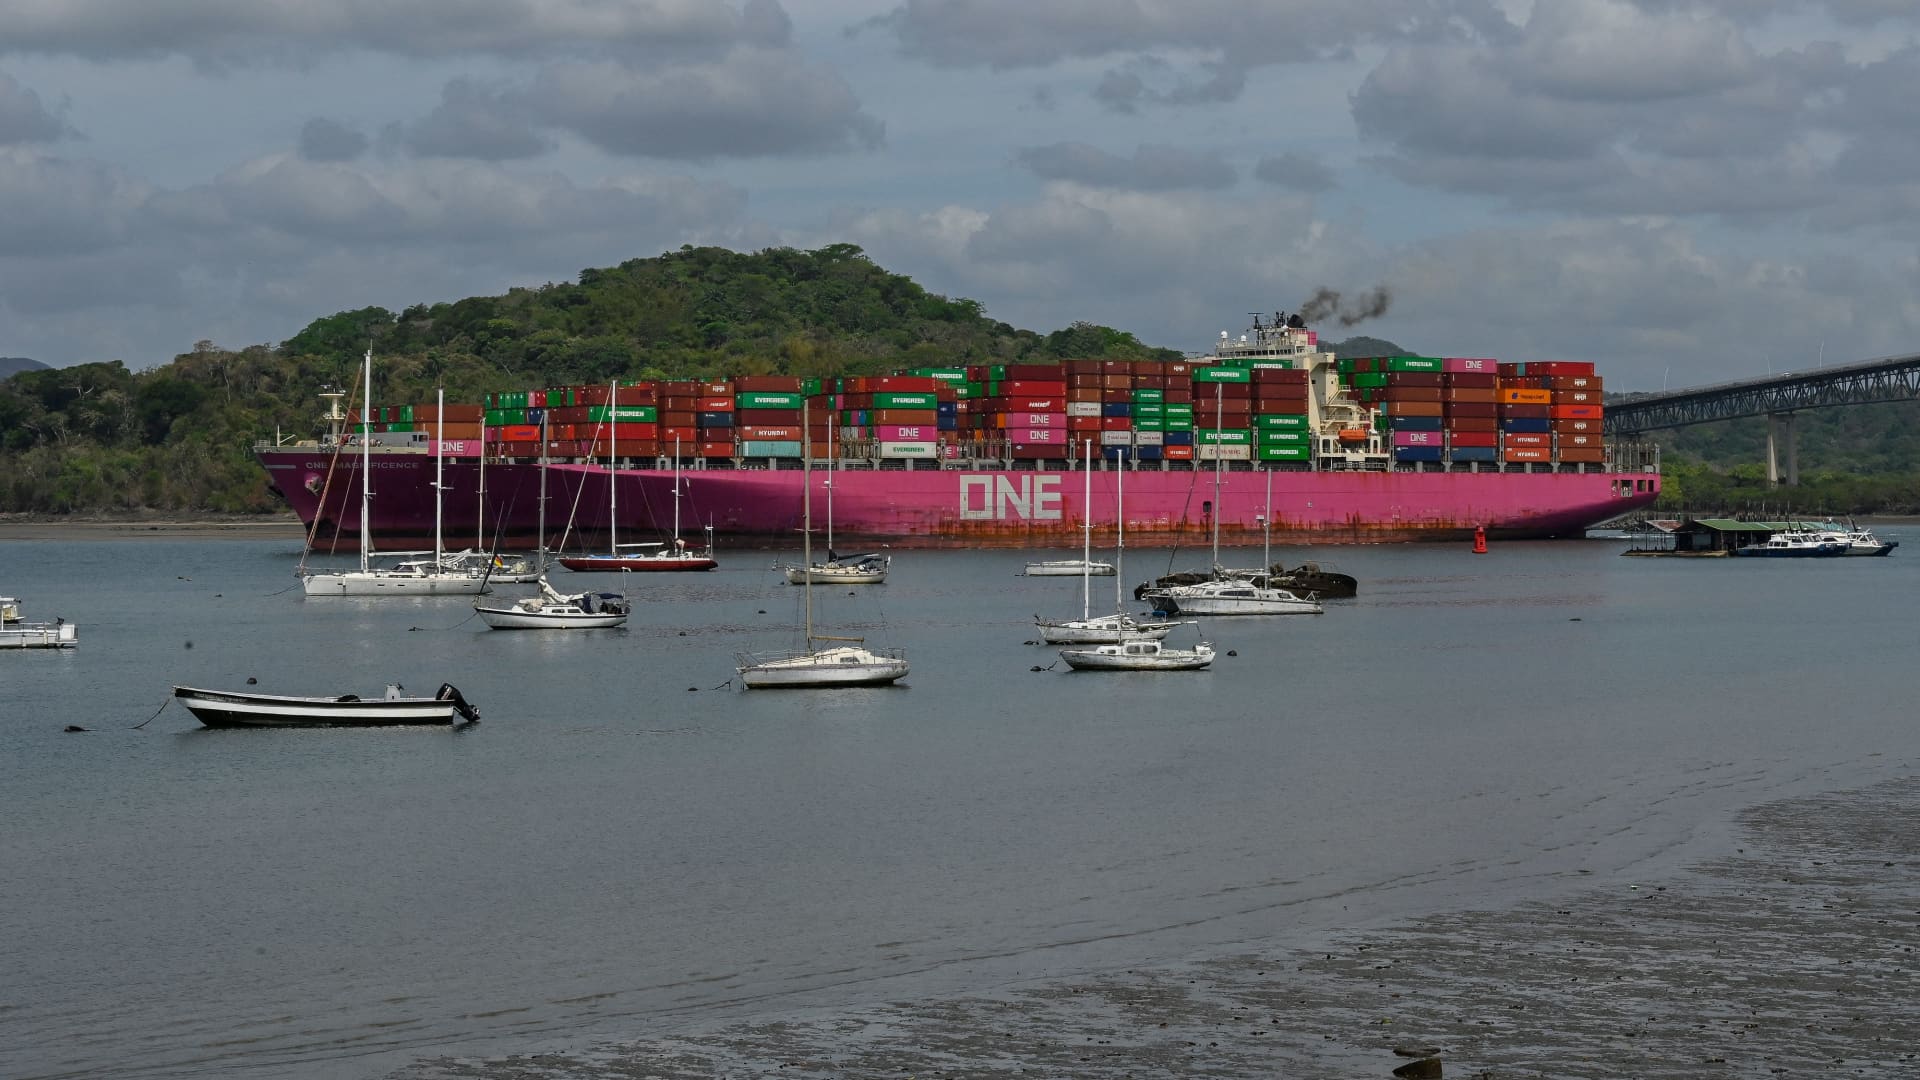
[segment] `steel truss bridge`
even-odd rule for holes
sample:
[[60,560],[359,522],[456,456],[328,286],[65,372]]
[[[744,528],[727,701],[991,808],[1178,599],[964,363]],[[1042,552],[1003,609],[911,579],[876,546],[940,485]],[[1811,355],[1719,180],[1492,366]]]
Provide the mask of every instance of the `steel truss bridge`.
[[1768,479],[1774,483],[1797,484],[1798,473],[1793,424],[1794,413],[1805,410],[1920,399],[1920,355],[1907,355],[1689,389],[1641,395],[1626,401],[1608,402],[1602,424],[1606,435],[1635,435],[1648,431],[1762,415],[1768,418]]

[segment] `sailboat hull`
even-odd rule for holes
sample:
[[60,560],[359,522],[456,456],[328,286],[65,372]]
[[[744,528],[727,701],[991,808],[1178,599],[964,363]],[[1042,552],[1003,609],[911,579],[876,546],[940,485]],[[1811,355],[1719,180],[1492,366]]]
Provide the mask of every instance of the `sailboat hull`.
[[744,656],[736,670],[747,689],[782,689],[837,688],[891,685],[908,673],[908,663],[903,659],[857,647],[840,647],[802,654],[769,658]]
[[1172,622],[1140,622],[1129,616],[1109,616],[1065,622],[1036,621],[1036,626],[1041,639],[1046,644],[1055,645],[1078,644],[1117,644],[1125,641],[1158,640],[1164,639],[1178,623]]
[[303,576],[302,587],[307,597],[369,597],[403,595],[426,596],[464,596],[479,595],[487,591],[488,582],[480,576],[461,574],[421,574],[371,570],[314,573]]
[[576,572],[687,572],[711,570],[717,568],[717,560],[705,555],[690,554],[684,555],[649,556],[591,555],[563,557],[557,560],[566,569]]

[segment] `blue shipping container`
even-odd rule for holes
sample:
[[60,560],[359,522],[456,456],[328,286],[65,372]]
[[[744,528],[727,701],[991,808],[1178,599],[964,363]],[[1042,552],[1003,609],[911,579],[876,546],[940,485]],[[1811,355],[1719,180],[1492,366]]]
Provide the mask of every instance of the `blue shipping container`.
[[1395,448],[1394,455],[1396,461],[1405,462],[1439,462],[1442,458],[1443,448],[1438,446],[1404,446]]
[[1498,452],[1496,447],[1453,447],[1449,451],[1452,462],[1493,462],[1498,460]]
[[1128,417],[1132,415],[1130,402],[1117,402],[1115,403],[1103,403],[1101,416],[1110,418],[1117,417]]
[[1194,445],[1194,436],[1192,430],[1180,431],[1169,430],[1164,433],[1163,441],[1164,445]]
[[730,428],[734,426],[734,414],[730,412],[702,412],[697,414],[697,426],[702,429],[715,428]]

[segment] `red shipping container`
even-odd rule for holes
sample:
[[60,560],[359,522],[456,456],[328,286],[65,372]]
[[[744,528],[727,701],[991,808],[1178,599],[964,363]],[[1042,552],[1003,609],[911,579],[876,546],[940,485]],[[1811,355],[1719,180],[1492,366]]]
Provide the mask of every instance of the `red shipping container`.
[[657,413],[658,421],[663,427],[683,427],[691,429],[697,425],[697,412],[677,410],[670,411],[662,409]]
[[1498,445],[1498,433],[1491,431],[1474,431],[1455,429],[1448,433],[1448,443],[1453,446],[1466,447],[1494,447]]
[[1495,388],[1449,387],[1442,391],[1444,401],[1451,402],[1486,404],[1498,403],[1499,393]]
[[1547,361],[1549,362],[1526,362],[1526,369],[1528,376],[1591,376],[1596,372],[1594,362]]
[[1600,419],[1603,415],[1603,407],[1596,404],[1586,405],[1554,405],[1550,407],[1549,416],[1554,419]]
[[1251,373],[1252,382],[1256,387],[1277,386],[1305,386],[1308,382],[1308,372],[1303,369],[1256,368]]
[[498,433],[495,437],[498,441],[514,442],[538,442],[541,437],[541,428],[537,425],[508,425],[492,429]]
[[[1051,380],[1060,379],[1063,373],[1060,365],[1052,364],[1019,363],[1006,365],[1005,378],[1013,380]],[[1098,366],[1085,369],[1089,373],[1098,374],[1100,370]],[[1091,362],[1097,366],[1097,361]]]
[[1443,391],[1440,387],[1411,386],[1394,383],[1386,387],[1384,399],[1393,402],[1406,401],[1441,402]]
[[1162,448],[1162,457],[1167,460],[1192,460],[1194,447],[1190,445],[1167,445]]
[[999,392],[1001,396],[1030,398],[1049,397],[1059,397],[1066,393],[1068,386],[1065,380],[1032,380],[1028,379],[1016,380],[1009,379],[999,383]]
[[1546,381],[1550,389],[1561,390],[1581,389],[1599,391],[1604,389],[1602,377],[1595,375],[1560,375],[1548,377]]
[[1466,417],[1450,415],[1444,419],[1448,429],[1456,431],[1469,432],[1497,432],[1499,421],[1493,417]]
[[[1103,362],[1098,360],[1084,359],[1065,360],[1059,367],[1070,376],[1091,376],[1097,378],[1103,374]],[[984,375],[974,381],[986,381]]]
[[698,395],[673,395],[663,395],[658,406],[662,412],[677,412],[694,413],[700,411],[699,406],[702,398]]
[[732,379],[735,392],[800,393],[803,389],[803,380],[796,376],[772,375],[758,375],[754,376],[737,376]]
[[1397,401],[1391,403],[1387,411],[1390,416],[1425,416],[1436,417],[1444,415],[1443,405],[1437,401]]
[[1101,431],[1124,431],[1131,430],[1133,426],[1133,419],[1127,415],[1119,417],[1101,417]]
[[1426,387],[1437,388],[1444,385],[1443,376],[1441,372],[1392,372],[1387,375],[1387,387]]
[[1168,404],[1189,403],[1194,402],[1193,391],[1190,384],[1183,384],[1177,385],[1170,379],[1163,391],[1163,401]]
[[735,399],[732,394],[720,396],[707,396],[699,399],[695,411],[702,412],[733,412],[735,405]]
[[[657,384],[645,382],[636,384],[620,384],[614,395],[620,405],[658,405],[661,395]],[[607,395],[603,387],[596,401],[588,402],[576,397],[576,402],[583,404],[606,404]]]
[[1002,398],[1000,412],[1064,412],[1064,395],[1058,397],[1048,398]]
[[1451,387],[1467,389],[1495,389],[1500,381],[1497,375],[1490,373],[1468,372],[1446,373],[1444,385]]
[[735,450],[734,443],[730,440],[723,442],[704,442],[699,445],[699,456],[705,458],[730,458],[735,456]]
[[1505,404],[1498,406],[1498,415],[1503,418],[1524,419],[1549,419],[1551,405],[1541,404]]
[[[1092,374],[1077,374],[1069,376],[1067,384],[1069,390],[1086,390],[1101,391],[1103,387],[1103,378],[1099,373]],[[1000,386],[1005,387],[1004,381]]]
[[1552,430],[1557,433],[1600,433],[1603,429],[1603,419],[1595,419],[1573,418],[1571,419],[1560,419],[1551,421]]
[[1118,404],[1131,403],[1134,392],[1130,389],[1106,389],[1101,391],[1100,401],[1105,404]]
[[698,397],[701,392],[701,384],[695,381],[685,380],[670,380],[657,383],[658,392],[664,396],[677,396]]
[[1602,393],[1597,390],[1580,390],[1553,390],[1553,404],[1559,405],[1566,404],[1591,404],[1598,405],[1602,403]]
[[1065,428],[1046,429],[1042,430],[1062,430],[1078,432],[1097,431],[1102,430],[1103,417],[1065,417]]
[[1499,406],[1490,402],[1460,402],[1450,401],[1443,404],[1444,415],[1450,417],[1459,417],[1492,418],[1499,415]]
[[659,439],[663,446],[670,446],[677,442],[685,448],[697,445],[699,441],[699,429],[691,425],[675,425],[661,424],[658,429]]

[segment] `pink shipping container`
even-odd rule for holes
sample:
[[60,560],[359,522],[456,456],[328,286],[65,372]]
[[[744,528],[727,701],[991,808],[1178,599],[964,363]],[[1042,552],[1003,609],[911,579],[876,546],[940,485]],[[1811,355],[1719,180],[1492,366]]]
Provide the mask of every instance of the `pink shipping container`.
[[482,452],[482,444],[480,439],[467,439],[465,440],[446,440],[437,444],[437,452],[446,457],[469,458],[478,458]]
[[1442,446],[1444,439],[1444,433],[1436,431],[1395,431],[1394,436],[1394,446]]
[[882,425],[875,428],[876,437],[883,442],[913,442],[933,440],[937,435],[937,426],[933,424],[924,425]]
[[[1065,427],[1065,413],[1041,413],[1026,412],[1006,414],[1006,427],[1023,426],[1031,428],[1042,428]],[[1101,415],[1096,412],[1090,415],[1097,416]]]
[[1061,427],[1050,429],[1010,429],[1008,435],[1015,443],[1026,444],[1054,445],[1067,443],[1067,431]]
[[1465,372],[1498,374],[1498,361],[1490,358],[1442,358],[1442,371],[1448,373]]

